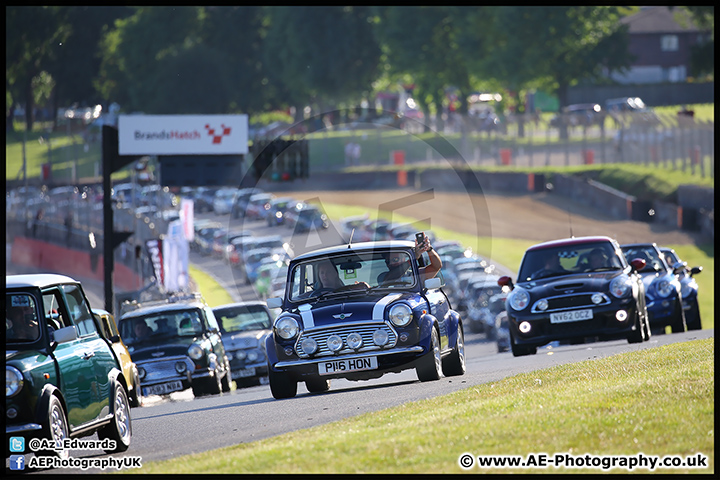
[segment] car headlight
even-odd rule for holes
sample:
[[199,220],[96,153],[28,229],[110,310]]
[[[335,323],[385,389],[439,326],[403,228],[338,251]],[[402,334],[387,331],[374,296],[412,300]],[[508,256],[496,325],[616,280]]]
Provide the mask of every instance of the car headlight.
[[393,305],[390,309],[389,314],[389,320],[395,325],[399,327],[403,327],[409,324],[413,317],[412,311],[408,305],[401,303]]
[[285,317],[280,317],[275,324],[275,330],[278,335],[282,338],[286,340],[294,338],[298,334],[299,330],[299,326],[297,321],[292,317],[287,316]]
[[196,344],[192,344],[188,349],[188,355],[194,360],[198,360],[203,357],[204,352],[202,348],[198,345]]
[[509,296],[509,304],[511,308],[517,311],[521,311],[527,307],[530,301],[530,297],[529,293],[525,290],[521,288],[516,287]]
[[690,298],[696,294],[697,289],[697,285],[698,284],[693,281],[691,282],[683,283],[682,285],[681,294],[683,298],[683,299]]
[[22,374],[18,369],[12,366],[6,366],[6,397],[8,398],[13,396],[17,394],[23,387],[24,381]]
[[617,298],[621,298],[627,296],[632,289],[632,284],[630,278],[626,275],[619,275],[613,279],[610,283],[609,289],[611,294]]
[[654,288],[660,297],[666,298],[672,294],[675,290],[675,286],[673,282],[666,277],[658,279],[654,284]]

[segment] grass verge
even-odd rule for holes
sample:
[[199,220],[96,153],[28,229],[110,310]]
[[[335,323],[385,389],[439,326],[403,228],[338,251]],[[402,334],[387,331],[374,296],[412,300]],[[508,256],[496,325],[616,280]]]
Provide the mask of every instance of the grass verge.
[[[465,471],[458,464],[459,455],[518,455],[524,458],[531,453],[586,455],[642,455],[694,457],[699,453],[707,456],[707,468],[660,468],[657,473],[714,473],[714,342],[713,338],[675,344],[536,371],[473,387],[438,398],[408,403],[401,406],[263,440],[160,462],[147,462],[139,473],[315,473],[534,473],[604,473],[601,468],[521,468],[473,467]],[[627,469],[608,470],[612,473],[627,473]],[[634,472],[649,473],[648,469],[637,468]]]

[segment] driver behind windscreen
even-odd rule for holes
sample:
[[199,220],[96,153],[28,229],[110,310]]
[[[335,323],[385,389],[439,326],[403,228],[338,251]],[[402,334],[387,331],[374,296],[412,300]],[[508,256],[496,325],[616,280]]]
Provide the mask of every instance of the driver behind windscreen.
[[26,305],[9,306],[6,311],[6,320],[7,338],[15,340],[34,340],[38,338],[39,334],[39,327],[37,318],[34,310],[29,303]]

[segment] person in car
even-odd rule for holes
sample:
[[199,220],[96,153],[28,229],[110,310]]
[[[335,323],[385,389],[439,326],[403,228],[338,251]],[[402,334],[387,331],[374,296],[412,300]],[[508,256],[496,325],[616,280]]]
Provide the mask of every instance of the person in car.
[[319,289],[327,289],[334,290],[343,287],[345,285],[340,278],[337,270],[330,261],[323,261],[318,264],[318,279],[319,283],[318,285]]
[[602,250],[597,247],[590,252],[589,257],[588,271],[590,271],[608,266],[607,263],[607,258]]
[[366,282],[357,282],[347,285],[343,283],[335,266],[328,260],[324,260],[317,265],[318,275],[318,279],[313,290],[313,295],[315,295],[335,291],[344,288],[345,290],[362,289],[370,288]]
[[[378,277],[378,284],[396,281],[402,281],[402,277],[409,277],[411,265],[410,259],[404,252],[391,252],[383,254],[388,271],[381,273]],[[431,245],[428,237],[423,232],[423,241],[420,243],[415,239],[415,254],[418,261],[424,252],[427,252],[430,260],[429,265],[419,267],[420,273],[423,279],[434,278],[442,267],[442,261],[437,253]]]
[[560,263],[560,259],[558,255],[554,253],[548,255],[545,259],[545,265],[539,270],[532,275],[533,278],[539,278],[544,277],[550,275],[561,273],[570,273],[562,267]]
[[15,340],[34,340],[38,338],[39,334],[39,328],[36,316],[32,307],[16,307],[9,307],[6,312],[6,325],[8,338]]
[[134,335],[136,340],[142,340],[148,338],[152,333],[152,329],[146,324],[144,320],[140,320],[134,323]]

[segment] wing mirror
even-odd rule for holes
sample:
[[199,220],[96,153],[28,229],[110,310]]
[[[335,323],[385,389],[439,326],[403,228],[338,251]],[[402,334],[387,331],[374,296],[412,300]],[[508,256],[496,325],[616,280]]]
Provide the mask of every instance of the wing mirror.
[[267,299],[266,303],[269,309],[281,308],[282,306],[282,298],[278,297],[272,297]]
[[77,332],[74,325],[73,325],[56,330],[53,333],[53,339],[57,344],[66,343],[77,339]]
[[512,280],[510,276],[501,276],[498,280],[497,282],[499,286],[503,287],[507,287],[511,289],[514,287]]
[[427,279],[424,283],[424,287],[427,289],[436,289],[441,287],[442,285],[442,280],[439,278],[435,277]]
[[646,267],[646,262],[644,259],[638,258],[634,258],[630,263],[632,267],[635,271],[639,271]]

